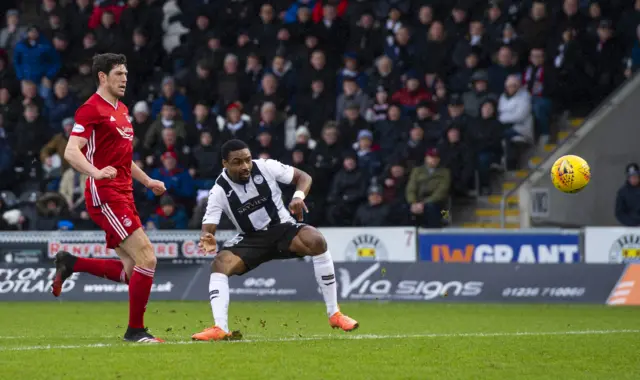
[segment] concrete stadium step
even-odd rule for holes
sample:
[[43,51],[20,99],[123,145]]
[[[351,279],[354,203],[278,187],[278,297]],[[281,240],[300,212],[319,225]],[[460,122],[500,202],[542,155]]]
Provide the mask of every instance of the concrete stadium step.
[[[502,196],[500,195],[491,195],[487,197],[486,202],[491,205],[500,206],[502,200]],[[518,196],[514,195],[507,197],[506,202],[508,207],[509,206],[518,205],[519,200]]]
[[[500,229],[501,227],[500,223],[494,223],[488,222],[490,223],[472,222],[466,222],[462,224],[463,229],[464,228],[481,228]],[[516,229],[520,228],[520,224],[518,223],[506,223],[505,225],[505,229]]]
[[[480,208],[475,210],[475,215],[478,217],[501,217],[501,210],[498,208],[488,209],[484,208]],[[505,215],[508,217],[515,216],[519,216],[520,212],[519,208],[509,208],[505,210]]]

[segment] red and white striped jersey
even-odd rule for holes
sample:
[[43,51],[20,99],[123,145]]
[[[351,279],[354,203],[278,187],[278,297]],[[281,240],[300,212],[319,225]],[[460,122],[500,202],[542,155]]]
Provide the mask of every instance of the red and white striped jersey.
[[96,93],[89,98],[75,113],[75,124],[70,135],[82,137],[88,140],[82,151],[89,162],[99,169],[109,166],[114,167],[117,171],[117,176],[113,179],[96,180],[90,177],[87,179],[85,195],[87,207],[97,207],[108,202],[133,202],[133,195],[131,169],[133,154],[133,144],[134,132],[130,121],[127,107],[120,100],[114,105]]

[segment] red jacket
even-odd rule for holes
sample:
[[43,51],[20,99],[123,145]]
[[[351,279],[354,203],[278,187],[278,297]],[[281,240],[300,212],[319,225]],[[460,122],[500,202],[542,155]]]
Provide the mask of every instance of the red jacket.
[[424,102],[431,102],[432,98],[431,94],[425,90],[421,88],[414,92],[411,92],[405,88],[404,88],[394,93],[392,97],[392,101],[400,104],[404,106],[412,107],[416,107],[419,103]]
[[114,15],[116,25],[119,23],[122,12],[126,7],[126,6],[109,5],[104,7],[95,7],[89,19],[88,25],[90,29],[95,29],[100,25],[101,21],[102,14],[106,11],[111,11]]
[[[323,1],[317,1],[313,9],[312,14],[312,20],[316,23],[322,22],[323,16]],[[337,15],[338,19],[343,17],[347,9],[348,4],[348,0],[340,0],[340,1],[336,8]]]

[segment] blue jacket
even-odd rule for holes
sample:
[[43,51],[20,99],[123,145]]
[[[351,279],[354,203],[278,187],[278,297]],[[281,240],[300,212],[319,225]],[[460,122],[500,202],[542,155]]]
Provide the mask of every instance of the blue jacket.
[[44,76],[52,80],[60,69],[61,65],[60,56],[50,43],[41,35],[33,47],[24,39],[17,44],[14,50],[13,62],[16,74],[18,80],[30,80],[38,84]]
[[4,173],[8,171],[12,168],[13,164],[13,156],[12,151],[10,145],[6,139],[0,137],[0,173]]
[[[297,12],[300,6],[300,5],[304,5],[304,3],[300,1],[295,1],[287,10],[285,14],[284,20],[283,20],[285,24],[289,24],[296,23],[297,21]],[[306,5],[311,10],[313,10],[315,5],[316,0],[309,0]]]
[[[164,182],[168,194],[182,198],[186,198],[195,197],[196,193],[195,181],[188,172],[183,169],[178,168],[170,172],[163,168],[155,168],[151,174],[151,178]],[[150,200],[155,199],[155,194],[150,190],[148,190],[147,195]]]
[[155,214],[151,215],[147,221],[154,224],[157,229],[188,229],[188,219],[186,214],[184,210],[180,207],[176,207],[172,215],[169,216],[165,215],[161,207],[159,207]]
[[72,94],[68,94],[64,99],[57,99],[54,92],[52,90],[49,95],[45,100],[45,105],[48,111],[48,117],[51,128],[56,131],[61,131],[62,127],[61,123],[65,118],[74,117],[75,112],[79,105],[75,98]]
[[[175,104],[177,109],[182,113],[182,119],[186,122],[192,121],[192,109],[186,97],[180,93],[176,92],[173,96],[173,100]],[[155,120],[160,112],[164,103],[167,101],[167,98],[163,96],[159,96],[152,104],[151,111],[151,116],[152,120]]]

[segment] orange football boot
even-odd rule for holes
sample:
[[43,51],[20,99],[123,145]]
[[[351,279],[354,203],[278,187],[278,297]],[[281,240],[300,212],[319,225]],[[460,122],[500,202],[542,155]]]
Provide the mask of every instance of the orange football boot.
[[347,332],[353,331],[359,327],[359,323],[355,320],[345,315],[338,311],[332,315],[329,319],[329,323],[331,327],[335,329],[339,328]]
[[205,341],[210,341],[233,340],[237,340],[243,338],[239,331],[235,331],[228,333],[224,331],[224,330],[217,326],[206,328],[206,329],[199,333],[192,335],[192,340]]

